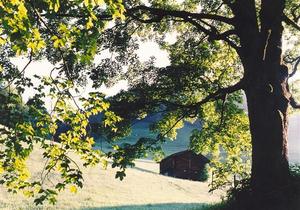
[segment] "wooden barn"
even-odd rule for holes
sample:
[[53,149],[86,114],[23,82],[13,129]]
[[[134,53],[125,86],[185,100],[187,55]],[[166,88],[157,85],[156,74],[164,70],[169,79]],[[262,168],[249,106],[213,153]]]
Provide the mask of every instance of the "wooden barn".
[[200,180],[200,176],[204,169],[205,169],[205,165],[210,162],[206,157],[200,154],[196,154],[196,153],[190,150],[187,150],[176,153],[175,153],[163,159],[160,163],[160,174],[173,177],[198,181]]

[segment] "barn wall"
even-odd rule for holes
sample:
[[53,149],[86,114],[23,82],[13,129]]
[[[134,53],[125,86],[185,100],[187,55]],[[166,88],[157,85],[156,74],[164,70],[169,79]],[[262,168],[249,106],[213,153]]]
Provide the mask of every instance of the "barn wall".
[[163,160],[160,164],[160,173],[166,175],[175,177],[180,178],[194,180],[199,180],[199,177],[201,172],[204,168],[207,161],[205,158],[196,155],[188,151],[187,152],[172,156],[170,156]]

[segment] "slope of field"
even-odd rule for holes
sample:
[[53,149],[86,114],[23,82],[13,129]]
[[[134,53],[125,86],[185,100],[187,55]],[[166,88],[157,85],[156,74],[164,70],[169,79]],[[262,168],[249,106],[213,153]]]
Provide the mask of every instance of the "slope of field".
[[[202,209],[203,205],[220,201],[221,192],[208,193],[208,183],[204,183],[178,179],[164,176],[158,174],[158,164],[148,160],[137,160],[135,168],[128,169],[126,177],[122,182],[114,178],[115,170],[108,167],[107,171],[99,167],[84,169],[85,182],[84,187],[77,192],[77,194],[73,194],[67,191],[60,194],[58,198],[58,202],[55,206],[47,205],[43,207],[37,207],[32,204],[32,200],[29,200],[21,195],[12,195],[7,193],[1,185],[0,190],[0,209],[84,209],[89,210],[104,209],[108,210],[115,209]],[[38,177],[45,160],[41,159],[41,151],[36,149],[28,162],[34,177]]]

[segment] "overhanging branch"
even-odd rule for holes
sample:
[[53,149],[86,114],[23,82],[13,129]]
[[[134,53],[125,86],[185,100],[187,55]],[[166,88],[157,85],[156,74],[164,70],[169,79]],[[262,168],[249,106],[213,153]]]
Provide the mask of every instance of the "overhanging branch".
[[300,104],[296,101],[294,97],[290,97],[290,105],[294,108],[296,109],[300,109]]
[[[232,47],[238,51],[239,51],[239,47],[231,40],[230,40],[228,36],[236,34],[235,30],[229,30],[225,32],[218,32],[217,28],[205,22],[205,20],[215,21],[227,24],[234,27],[235,22],[233,18],[226,17],[215,14],[205,13],[196,13],[184,11],[176,10],[170,10],[166,9],[149,7],[144,5],[134,7],[130,8],[126,8],[125,14],[129,17],[142,23],[158,23],[165,18],[169,18],[173,20],[178,17],[180,19],[175,21],[184,21],[193,25],[197,27],[198,30],[204,33],[209,36],[209,41],[216,40],[222,40],[228,43]],[[82,18],[86,18],[86,15],[78,14],[67,14],[59,13],[55,16],[63,17],[67,17]],[[112,20],[111,15],[101,14],[97,15],[98,20]],[[141,16],[148,13],[149,17],[145,18]],[[54,14],[43,14],[41,16],[51,16]],[[205,27],[201,24],[199,22],[204,24],[210,28]]]
[[196,21],[192,19],[188,18],[185,19],[185,21],[190,23],[195,26],[198,30],[204,33],[209,36],[208,37],[209,41],[218,40],[222,40],[226,42],[227,43],[239,53],[240,48],[232,41],[227,36],[234,35],[236,31],[234,30],[229,30],[222,33],[218,32],[218,30],[213,26],[209,25],[210,29],[208,29],[203,26]]
[[300,63],[300,56],[295,59],[296,63],[294,65],[293,70],[289,75],[289,77],[291,77],[295,75],[297,71],[299,63]]
[[190,111],[194,110],[198,110],[199,106],[211,101],[215,101],[220,99],[224,100],[228,94],[235,92],[244,88],[244,80],[242,79],[237,83],[231,86],[225,88],[221,88],[214,92],[208,95],[200,101],[192,104],[182,104],[175,102],[163,100],[156,101],[157,103],[164,104],[171,106],[176,107],[180,109],[186,109]]
[[285,15],[283,16],[283,20],[286,24],[291,26],[300,31],[300,26],[295,22],[291,19]]
[[[217,21],[228,24],[234,26],[233,18],[230,18],[213,14],[199,13],[195,13],[184,11],[173,10],[169,10],[158,8],[153,8],[142,5],[140,6],[134,7],[127,10],[126,14],[134,19],[139,21],[143,23],[155,23],[159,22],[164,18],[179,18],[184,21],[193,25],[200,31],[208,35],[210,40],[210,41],[215,40],[222,40],[228,43],[232,47],[238,51],[239,47],[232,41],[228,37],[228,36],[236,34],[235,30],[229,30],[222,33],[217,30],[217,28],[205,22],[205,20],[210,20]],[[148,13],[153,17],[143,18],[139,16],[142,14],[146,14]],[[209,27],[209,29],[205,27],[199,23],[200,22]]]
[[[41,17],[45,17],[49,18],[49,19],[58,17],[63,18],[88,18],[89,16],[85,14],[81,14],[65,13],[44,13],[40,14]],[[98,20],[108,21],[113,20],[112,15],[101,14],[97,14],[96,16]]]
[[157,17],[168,17],[166,16],[173,17],[179,17],[184,19],[187,18],[191,18],[199,20],[201,20],[205,19],[218,21],[231,25],[233,25],[234,22],[232,18],[230,18],[214,14],[198,13],[194,13],[185,11],[171,10],[167,10],[165,9],[148,7],[143,5],[127,9],[126,12],[127,15],[131,16],[138,12],[147,12]]
[[221,88],[215,92],[210,94],[200,101],[198,102],[194,105],[192,105],[196,108],[208,102],[213,101],[220,99],[223,99],[226,95],[237,91],[243,89],[244,85],[244,81],[243,79],[236,83],[236,84],[225,88]]
[[[234,20],[235,19],[222,16],[216,14],[196,13],[184,11],[176,10],[168,10],[160,8],[156,8],[148,7],[144,5],[134,7],[130,8],[126,8],[126,10],[125,14],[130,17],[134,18],[138,18],[139,21],[147,23],[155,22],[165,17],[191,18],[193,19],[200,20],[212,20],[222,22],[230,25],[234,25]],[[52,16],[75,18],[87,18],[88,16],[84,14],[64,13],[44,13],[40,15],[43,16],[49,16],[51,19],[51,15]],[[139,12],[147,13],[147,12],[152,15],[155,16],[154,18],[146,19],[139,18],[138,15]],[[113,19],[111,15],[103,14],[99,14],[95,16],[100,20],[111,20]]]
[[20,72],[18,72],[16,76],[11,79],[5,87],[1,88],[0,89],[1,90],[3,90],[9,88],[17,78],[21,76],[26,70],[31,63],[32,63],[33,59],[33,52],[31,51],[30,53],[29,60]]

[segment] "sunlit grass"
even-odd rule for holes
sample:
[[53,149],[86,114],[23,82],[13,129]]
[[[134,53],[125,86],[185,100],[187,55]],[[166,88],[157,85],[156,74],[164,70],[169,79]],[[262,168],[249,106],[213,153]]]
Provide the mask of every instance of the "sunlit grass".
[[[15,210],[20,209],[24,210],[53,209],[84,209],[89,210],[102,209],[106,210],[117,209],[191,209],[205,209],[204,205],[220,201],[221,192],[215,192],[214,194],[208,193],[209,188],[208,183],[204,183],[178,179],[159,175],[158,173],[159,167],[155,162],[147,160],[137,160],[135,168],[128,169],[126,177],[122,182],[114,178],[116,170],[109,167],[105,170],[99,166],[93,168],[83,169],[85,182],[83,189],[79,189],[76,194],[72,193],[68,189],[59,195],[57,204],[54,206],[46,204],[42,207],[40,206],[36,207],[33,203],[31,199],[26,198],[21,195],[16,195],[8,194],[0,185],[0,209],[8,209]],[[38,178],[42,167],[43,167],[44,160],[41,159],[42,155],[40,150],[36,149],[33,153],[28,162],[29,167],[32,172],[32,176]]]

